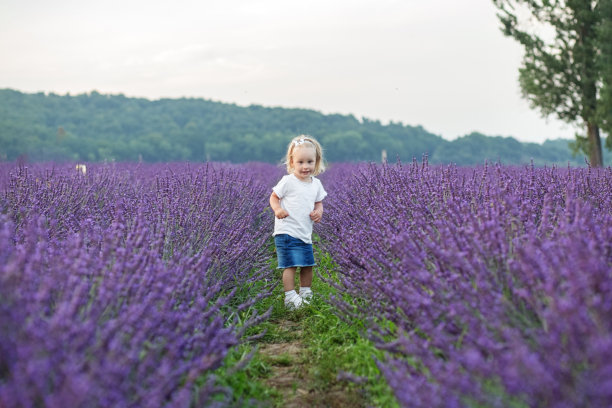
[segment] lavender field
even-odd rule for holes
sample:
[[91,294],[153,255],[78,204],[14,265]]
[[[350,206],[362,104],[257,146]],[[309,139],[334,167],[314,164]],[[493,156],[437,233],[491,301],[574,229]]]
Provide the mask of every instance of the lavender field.
[[388,351],[388,359],[378,363],[401,406],[410,407],[528,407],[612,407],[612,170],[511,168],[498,165],[479,168],[434,167],[415,162],[409,165],[383,166],[366,165],[335,168],[336,176],[329,174],[328,185],[327,219],[320,231],[325,250],[332,255],[339,277],[339,292],[350,295],[333,299],[348,319],[367,321],[368,334],[379,348]]
[[[395,165],[336,164],[320,177],[329,193],[322,223],[315,226],[321,261],[316,284],[332,286],[334,295],[325,299],[337,315],[353,325],[384,354],[375,361],[400,407],[603,407],[612,405],[612,169],[518,168],[491,165],[474,168],[440,167],[417,162]],[[227,164],[87,164],[86,172],[76,170],[74,164],[3,164],[0,170],[0,407],[231,406],[233,390],[218,384],[214,375],[237,346],[257,343],[249,334],[270,315],[255,306],[279,295],[279,279],[270,242],[274,214],[267,208],[270,189],[282,174],[281,167],[262,164],[231,165]]]
[[3,166],[0,236],[0,406],[7,407],[117,407],[200,406],[212,403],[210,397],[220,392],[207,374],[220,367],[227,352],[243,340],[243,330],[265,316],[252,315],[238,327],[231,318],[268,294],[276,283],[269,266],[270,252],[265,246],[273,220],[265,210],[269,186],[260,177],[276,173],[274,166],[184,165],[87,165],[86,172],[76,171],[74,165]]

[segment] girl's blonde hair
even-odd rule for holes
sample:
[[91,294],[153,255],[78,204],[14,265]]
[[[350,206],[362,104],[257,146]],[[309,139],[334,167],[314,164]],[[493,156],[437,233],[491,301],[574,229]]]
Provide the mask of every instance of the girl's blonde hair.
[[316,154],[316,158],[315,167],[313,175],[315,176],[325,171],[325,166],[323,160],[323,150],[321,146],[317,140],[310,136],[306,135],[301,135],[291,139],[293,140],[289,143],[284,163],[286,166],[288,173],[292,173],[293,169],[292,164],[293,153],[295,149],[305,146],[310,146],[314,147]]

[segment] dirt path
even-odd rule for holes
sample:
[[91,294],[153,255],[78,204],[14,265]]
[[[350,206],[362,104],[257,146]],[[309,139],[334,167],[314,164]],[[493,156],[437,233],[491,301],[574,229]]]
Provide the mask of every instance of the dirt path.
[[272,369],[271,373],[264,381],[268,386],[277,390],[283,397],[284,402],[282,406],[288,408],[322,407],[339,408],[349,407],[356,408],[364,406],[358,395],[343,388],[341,383],[328,384],[324,385],[318,384],[314,376],[315,367],[312,365],[308,350],[302,339],[302,330],[299,323],[284,319],[277,322],[280,334],[275,343],[260,343],[259,352],[262,359],[268,363]]

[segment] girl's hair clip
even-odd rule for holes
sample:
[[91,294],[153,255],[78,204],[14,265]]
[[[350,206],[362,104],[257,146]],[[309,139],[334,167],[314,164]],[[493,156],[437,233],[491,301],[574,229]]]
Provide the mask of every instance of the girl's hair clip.
[[303,138],[297,140],[296,139],[293,143],[295,147],[296,147],[304,143],[309,142],[310,142],[310,141]]

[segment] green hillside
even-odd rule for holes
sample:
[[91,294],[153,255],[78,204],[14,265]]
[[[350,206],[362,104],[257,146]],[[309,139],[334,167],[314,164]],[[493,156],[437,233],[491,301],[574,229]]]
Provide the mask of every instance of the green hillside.
[[409,126],[399,123],[383,124],[379,121],[339,114],[325,115],[314,110],[261,107],[257,105],[245,107],[202,99],[185,98],[152,100],[115,95],[105,95],[95,92],[80,95],[30,94],[4,88],[0,93],[0,159],[10,161],[22,157],[35,161],[60,160],[107,161],[220,161],[242,162],[253,161],[278,162],[282,157],[288,142],[293,136],[304,133],[317,137],[325,148],[328,161],[381,161],[381,151],[386,151],[389,161],[409,161],[427,154],[431,163],[482,164],[485,159],[506,164],[524,164],[532,161],[537,165],[584,165],[584,157],[572,157],[566,141],[548,141],[543,144],[521,143],[512,138],[490,137],[475,133],[449,142],[419,126]]

